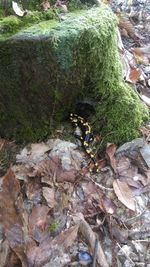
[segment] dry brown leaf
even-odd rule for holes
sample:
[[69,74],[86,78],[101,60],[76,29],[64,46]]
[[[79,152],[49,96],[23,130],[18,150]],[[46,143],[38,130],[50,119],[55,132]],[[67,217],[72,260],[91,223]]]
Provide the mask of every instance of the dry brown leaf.
[[31,165],[33,165],[34,162],[35,164],[45,159],[45,153],[49,151],[50,149],[50,147],[44,143],[43,142],[41,143],[33,143],[30,148],[25,147],[20,153],[21,154],[17,154],[16,158],[18,163],[23,163]]
[[120,51],[123,52],[124,51],[124,47],[121,37],[119,29],[117,27],[117,44]]
[[148,143],[150,140],[150,125],[146,125],[148,126],[144,126],[140,128],[140,131]]
[[104,212],[108,214],[112,214],[116,211],[116,207],[112,200],[104,195],[103,196],[101,200],[101,204]]
[[55,177],[55,181],[59,183],[60,182],[68,181],[69,182],[74,182],[77,176],[78,170],[72,167],[70,170],[65,170],[62,165],[61,163],[61,159],[55,156],[54,155],[51,159],[43,161],[37,166],[35,168],[34,175],[42,176],[42,182],[44,182],[50,185],[52,185],[52,182]]
[[118,179],[116,179],[115,181],[114,179],[113,186],[114,190],[116,195],[121,202],[128,208],[134,211],[135,211],[135,202],[133,196],[132,191],[126,182],[123,182]]
[[25,191],[27,196],[29,200],[33,202],[35,204],[37,204],[41,202],[42,200],[42,187],[41,183],[39,183],[37,178],[33,179],[35,178],[31,179],[28,179],[27,183],[25,185]]
[[137,54],[139,56],[145,55],[149,55],[150,57],[150,45],[146,45],[148,46],[135,48],[132,49],[133,53]]
[[0,256],[0,266],[2,267],[6,266],[4,267],[17,267],[15,266],[19,267],[23,267],[22,266],[21,262],[18,257],[14,251],[12,251],[7,240],[5,238],[5,241],[1,243]]
[[125,29],[129,36],[135,40],[137,40],[138,37],[135,31],[135,28],[130,21],[128,17],[127,17],[123,14],[118,14],[119,20],[119,28],[121,29]]
[[8,241],[11,248],[17,255],[18,257],[21,261],[23,267],[27,267],[27,261],[26,256],[24,252],[25,248],[24,247],[24,238],[23,229],[22,231],[23,226],[21,218],[21,216],[19,213],[16,205],[17,199],[20,193],[20,185],[13,172],[10,168],[7,173],[4,177],[2,183],[2,185],[0,195],[0,210],[1,218],[0,218],[4,231],[5,236]]
[[50,150],[49,146],[42,142],[43,143],[35,143],[31,144],[31,149],[30,154],[39,155],[43,154],[48,151]]
[[[30,240],[27,247],[27,251],[28,261],[31,264],[28,266],[33,266],[40,267],[45,265],[43,264],[49,263],[49,266],[64,266],[64,260],[62,263],[64,253],[67,248],[73,244],[77,236],[78,230],[78,225],[76,225],[64,231],[58,235],[55,239],[51,240],[51,237],[47,237],[38,247],[34,242]],[[60,265],[56,265],[56,257],[60,261]]]
[[53,245],[57,245],[61,247],[63,247],[64,251],[65,250],[70,246],[72,245],[75,240],[77,236],[79,225],[76,225],[69,228],[70,229],[65,230],[52,241]]
[[149,108],[150,106],[150,98],[145,95],[140,95],[140,97]]
[[35,241],[40,242],[44,240],[48,233],[48,218],[47,216],[50,209],[47,206],[38,204],[39,205],[34,206],[32,210],[32,212],[29,218],[29,233]]
[[114,171],[115,173],[116,171],[116,160],[115,155],[116,149],[116,145],[111,143],[109,143],[107,144],[106,153],[107,157],[109,160],[111,166]]
[[51,5],[50,7],[50,3],[49,0],[44,0],[41,4],[42,9],[45,11],[48,11],[46,10],[50,9]]
[[44,187],[42,189],[44,198],[46,199],[47,203],[50,208],[54,208],[55,204],[56,204],[55,197],[55,192],[54,188]]
[[0,139],[0,151],[1,151],[3,147],[9,143],[10,142],[5,139],[1,138]]
[[128,76],[126,76],[126,81],[130,82],[134,84],[139,80],[142,73],[140,69],[138,68],[130,68],[130,71]]

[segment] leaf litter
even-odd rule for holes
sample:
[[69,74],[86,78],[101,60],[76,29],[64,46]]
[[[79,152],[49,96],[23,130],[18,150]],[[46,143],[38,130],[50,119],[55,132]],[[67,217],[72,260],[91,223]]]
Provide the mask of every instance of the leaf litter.
[[[95,174],[89,172],[84,158],[84,154],[78,146],[73,143],[58,139],[51,139],[45,142],[31,144],[23,148],[11,162],[11,169],[8,163],[3,165],[3,157],[1,161],[0,200],[0,222],[2,226],[0,230],[0,266],[40,266],[78,266],[77,256],[80,251],[89,252],[93,260],[93,265],[96,256],[97,266],[117,266],[115,262],[120,266],[138,266],[150,263],[148,242],[150,237],[150,204],[149,200],[150,194],[149,144],[150,131],[148,124],[140,129],[142,137],[127,143],[118,148],[113,144],[108,144],[106,150],[106,158],[101,160],[103,164],[100,173]],[[135,86],[139,97],[149,106],[150,71],[149,66],[150,60],[148,38],[144,27],[148,27],[147,12],[147,1],[143,1],[145,5],[143,9],[143,18],[134,10],[143,4],[136,0],[134,4],[128,2],[124,5],[124,0],[122,5],[115,3],[115,7],[120,8],[121,18],[118,33],[118,45],[122,61],[125,80]],[[13,146],[6,139],[0,139],[0,152],[3,156],[7,148]],[[49,1],[43,1],[43,8],[44,12],[51,7]],[[135,17],[138,23],[134,23]],[[59,135],[62,137],[62,130]],[[110,5],[114,5],[113,0]],[[85,166],[84,170],[80,166]]]

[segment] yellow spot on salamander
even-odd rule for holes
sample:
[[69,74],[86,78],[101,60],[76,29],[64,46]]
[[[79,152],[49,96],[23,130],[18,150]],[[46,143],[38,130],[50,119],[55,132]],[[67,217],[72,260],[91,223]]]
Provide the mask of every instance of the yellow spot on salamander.
[[90,125],[86,122],[87,123],[83,123],[83,126],[88,126]]
[[91,153],[91,150],[87,149],[86,148],[86,153],[89,154]]
[[88,144],[85,140],[83,144],[84,146],[88,146]]

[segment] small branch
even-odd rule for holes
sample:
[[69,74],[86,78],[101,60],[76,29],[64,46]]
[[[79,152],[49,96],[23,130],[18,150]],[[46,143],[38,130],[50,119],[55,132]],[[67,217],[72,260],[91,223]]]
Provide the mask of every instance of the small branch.
[[96,263],[98,248],[98,238],[96,238],[95,243],[94,251],[93,258],[93,262],[92,267],[96,267]]
[[124,250],[117,241],[117,244],[120,249],[124,254],[128,260],[132,263],[133,266],[135,266],[135,264]]
[[92,180],[91,176],[89,179],[97,186],[101,189],[103,190],[110,191],[114,191],[113,188],[108,188],[104,186],[99,184],[100,183],[95,182],[93,178]]
[[93,254],[93,256],[96,252],[95,258],[96,256],[97,263],[101,266],[105,267],[109,267],[109,264],[108,264],[103,250],[101,246],[100,242],[97,238],[95,233],[92,230],[89,224],[86,222],[82,213],[78,213],[74,215],[73,214],[73,219],[76,224],[79,224],[79,229],[85,239],[86,239],[90,246]]

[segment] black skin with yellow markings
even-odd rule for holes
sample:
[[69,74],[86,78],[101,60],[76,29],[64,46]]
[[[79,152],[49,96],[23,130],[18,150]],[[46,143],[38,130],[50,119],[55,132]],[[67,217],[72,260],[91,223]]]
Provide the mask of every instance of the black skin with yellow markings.
[[98,164],[95,158],[95,156],[92,152],[92,151],[90,147],[90,143],[94,140],[94,138],[90,124],[82,117],[77,115],[78,114],[72,114],[71,112],[70,117],[70,119],[73,124],[77,127],[77,126],[81,129],[82,135],[80,136],[76,136],[82,143],[83,146],[86,152],[89,156],[93,162],[94,164],[94,168],[92,169],[96,171],[97,173],[98,171]]

